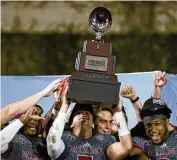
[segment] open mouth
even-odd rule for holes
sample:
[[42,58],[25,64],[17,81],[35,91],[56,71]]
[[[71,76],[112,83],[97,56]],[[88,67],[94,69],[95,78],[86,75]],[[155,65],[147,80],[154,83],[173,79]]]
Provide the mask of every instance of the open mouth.
[[36,127],[34,126],[30,126],[28,127],[31,131],[35,132],[36,131]]
[[159,141],[160,137],[158,134],[152,134],[151,137],[152,140],[156,142],[157,141]]

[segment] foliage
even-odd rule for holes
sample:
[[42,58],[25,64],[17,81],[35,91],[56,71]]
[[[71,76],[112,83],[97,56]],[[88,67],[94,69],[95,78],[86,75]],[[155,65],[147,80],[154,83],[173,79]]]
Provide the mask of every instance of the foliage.
[[18,31],[22,33],[25,32],[29,33],[50,32],[52,31],[60,33],[66,33],[70,32],[79,34],[80,32],[84,32],[88,34],[90,30],[88,26],[88,20],[90,12],[95,8],[99,6],[106,7],[109,9],[112,15],[113,23],[110,31],[119,34],[127,34],[132,31],[136,28],[142,33],[177,33],[177,2],[160,1],[128,1],[130,2],[122,1],[61,1],[2,1],[2,30],[6,32],[13,33]]
[[[2,33],[1,37],[2,56],[1,54],[2,66],[1,65],[2,70],[1,74],[4,75],[55,75],[70,74],[74,68],[74,63],[78,52],[82,50],[84,40],[89,40],[93,38],[93,34],[82,35],[78,34],[29,34],[23,33],[19,34],[15,33]],[[133,32],[127,35],[112,35],[110,34],[106,35],[104,39],[108,42],[112,43],[113,47],[113,53],[117,58],[117,73],[125,72],[141,72],[157,70],[164,70],[170,73],[177,73],[177,66],[176,62],[177,58],[177,45],[176,47],[177,35],[175,34],[140,34]]]

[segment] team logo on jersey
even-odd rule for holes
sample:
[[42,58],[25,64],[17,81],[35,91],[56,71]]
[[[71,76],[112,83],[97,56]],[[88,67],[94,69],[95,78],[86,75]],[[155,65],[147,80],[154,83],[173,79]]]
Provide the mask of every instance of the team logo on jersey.
[[71,135],[70,134],[68,140],[72,140],[70,141],[74,140],[76,140],[74,139],[76,138]]
[[97,139],[102,141],[104,137],[101,135],[99,135],[96,137]]
[[88,143],[84,144],[84,147],[91,147],[89,143],[87,142]]
[[160,148],[164,148],[168,147],[167,144],[164,143],[164,144],[160,146]]
[[55,135],[51,135],[50,137],[49,135],[49,140],[52,144],[56,143],[56,136]]
[[19,137],[19,139],[22,144],[26,143],[27,142],[23,139]]
[[145,146],[149,146],[154,144],[150,141],[146,141],[144,142]]
[[118,122],[117,125],[118,129],[122,128],[120,126],[120,122]]

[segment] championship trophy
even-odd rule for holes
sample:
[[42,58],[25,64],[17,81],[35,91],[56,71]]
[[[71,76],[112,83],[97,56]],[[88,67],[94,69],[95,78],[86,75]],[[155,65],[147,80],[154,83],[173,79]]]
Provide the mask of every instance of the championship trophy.
[[117,81],[119,80],[115,74],[116,70],[116,57],[112,55],[112,45],[109,43],[105,43],[101,36],[111,27],[112,22],[112,18],[111,14],[109,10],[103,7],[98,7],[93,10],[90,15],[89,20],[89,24],[92,30],[96,34],[96,38],[93,40],[89,40],[85,41],[83,47],[83,51],[78,53],[75,63],[75,69],[69,78],[69,84],[68,97],[71,102],[82,103],[88,103],[96,105],[113,105],[118,103],[120,87],[121,83]]

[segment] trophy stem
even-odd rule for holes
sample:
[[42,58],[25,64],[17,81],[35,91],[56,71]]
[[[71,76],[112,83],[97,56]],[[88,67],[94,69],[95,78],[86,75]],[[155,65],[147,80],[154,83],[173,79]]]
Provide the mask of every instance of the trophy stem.
[[99,41],[103,42],[105,41],[101,38],[102,34],[101,32],[97,32],[96,35],[95,41]]
[[102,35],[101,32],[97,32],[96,35],[96,39],[99,40],[100,40]]

